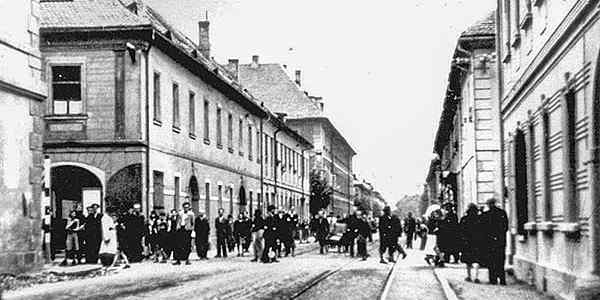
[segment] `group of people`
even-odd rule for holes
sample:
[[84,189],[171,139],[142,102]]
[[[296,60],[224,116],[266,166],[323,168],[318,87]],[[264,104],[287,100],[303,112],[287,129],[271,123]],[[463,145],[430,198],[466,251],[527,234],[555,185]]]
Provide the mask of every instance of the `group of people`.
[[[421,249],[425,251],[427,264],[434,264],[439,267],[443,267],[445,263],[465,263],[467,272],[466,281],[480,283],[478,272],[480,267],[488,267],[489,284],[506,284],[506,280],[504,267],[505,261],[506,235],[508,228],[508,218],[506,212],[497,206],[496,199],[492,198],[487,200],[485,209],[472,203],[468,205],[465,215],[459,221],[453,206],[449,204],[443,208],[434,210],[422,220],[416,219],[414,227],[410,221],[411,232],[415,232],[412,239],[421,238]],[[406,219],[405,224],[409,224]]]

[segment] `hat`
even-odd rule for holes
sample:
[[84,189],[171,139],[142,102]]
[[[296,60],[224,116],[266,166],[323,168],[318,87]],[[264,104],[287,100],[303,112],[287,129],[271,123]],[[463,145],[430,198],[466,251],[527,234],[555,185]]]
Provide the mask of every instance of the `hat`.
[[136,202],[133,206],[133,208],[138,209],[142,208],[141,207],[141,204],[137,203]]

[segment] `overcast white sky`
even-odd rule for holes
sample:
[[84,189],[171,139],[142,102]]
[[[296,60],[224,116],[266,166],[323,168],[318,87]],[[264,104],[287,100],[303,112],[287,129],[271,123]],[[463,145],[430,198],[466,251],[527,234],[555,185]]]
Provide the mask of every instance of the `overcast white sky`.
[[329,0],[146,0],[150,4],[191,38],[197,41],[197,21],[204,18],[206,11],[211,22],[211,34],[212,54],[219,62],[226,63],[228,58],[239,58],[241,63],[248,63],[254,54],[260,55],[260,61],[266,63],[281,63],[303,71],[303,87],[312,94],[324,97],[326,113],[358,153],[354,160],[354,172],[374,183],[391,204],[404,195],[421,191],[432,154],[433,141],[438,122],[449,69],[449,61],[460,33],[494,9],[496,0],[373,0],[369,1]]

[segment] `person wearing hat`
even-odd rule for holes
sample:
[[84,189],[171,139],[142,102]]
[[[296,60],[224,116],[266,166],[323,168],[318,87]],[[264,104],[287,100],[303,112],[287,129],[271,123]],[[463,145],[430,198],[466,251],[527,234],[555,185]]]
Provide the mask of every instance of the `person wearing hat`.
[[185,261],[186,266],[190,264],[189,257],[191,250],[191,234],[194,227],[194,214],[191,210],[191,206],[189,202],[185,202],[182,206],[183,209],[179,212],[177,225],[178,245],[179,253],[177,256],[176,261],[173,265],[179,265],[181,261]]
[[87,208],[89,214],[84,219],[84,233],[86,246],[85,251],[86,249],[85,256],[87,264],[96,264],[98,261],[100,248],[102,240],[102,225],[101,221],[103,216],[99,211],[99,205],[94,204]]
[[264,231],[265,248],[264,248],[261,260],[264,263],[277,262],[277,248],[278,225],[277,218],[275,215],[276,207],[273,205],[269,205],[267,209],[267,217],[265,221],[265,233]]
[[490,284],[497,284],[498,282],[502,285],[506,285],[506,281],[504,265],[505,263],[506,233],[508,229],[508,218],[506,212],[502,209],[496,206],[496,198],[491,198],[487,200],[488,210],[482,216],[483,228],[486,235],[484,239],[488,249],[488,251],[484,251],[488,254],[487,260],[489,279]]
[[396,222],[396,217],[391,215],[391,210],[389,206],[385,206],[383,210],[383,214],[379,220],[380,247],[380,263],[385,264],[387,263],[384,258],[384,254],[388,251],[389,261],[391,262],[395,262],[394,257],[394,252],[397,246],[397,240],[398,236],[397,232],[402,229],[395,228],[399,222]]
[[195,241],[196,249],[198,257],[202,260],[207,260],[207,254],[209,247],[209,243],[210,225],[208,220],[204,211],[199,211],[198,215],[194,221]]
[[215,219],[215,226],[217,241],[217,253],[216,258],[227,257],[227,240],[230,226],[228,220],[224,215],[224,209],[219,207],[218,211],[218,215]]

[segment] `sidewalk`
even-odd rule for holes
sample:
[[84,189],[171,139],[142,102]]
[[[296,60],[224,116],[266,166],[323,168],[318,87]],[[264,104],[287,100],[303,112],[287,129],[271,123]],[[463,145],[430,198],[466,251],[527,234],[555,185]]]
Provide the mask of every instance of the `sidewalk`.
[[[42,269],[34,273],[22,274],[17,276],[5,275],[0,275],[0,291],[15,290],[40,284],[91,278],[101,276],[110,276],[125,271],[119,267],[109,269],[108,273],[103,272],[101,264],[83,264],[72,266],[59,266],[60,260],[55,260],[54,262],[46,264]],[[232,263],[248,261],[254,257],[252,253],[245,253],[243,257],[237,257],[237,252],[231,252],[227,258],[223,258],[215,259],[216,253],[216,248],[212,244],[208,254],[209,261],[227,261]],[[133,271],[163,266],[166,264],[155,264],[149,260],[141,261],[143,262],[131,264],[131,271]],[[301,244],[296,242],[296,253],[300,254],[304,252],[319,248],[317,243]],[[199,260],[194,248],[190,256],[190,260],[194,263]]]
[[551,300],[551,297],[545,296],[540,293],[532,287],[518,281],[512,276],[507,276],[507,286],[495,285],[491,285],[487,284],[488,280],[488,272],[486,268],[479,271],[479,278],[482,283],[477,284],[465,281],[466,275],[466,268],[464,264],[446,264],[446,268],[435,268],[436,274],[440,280],[447,280],[453,290],[460,300],[472,300],[489,299],[492,294],[494,300],[511,300],[516,299],[539,300]]

